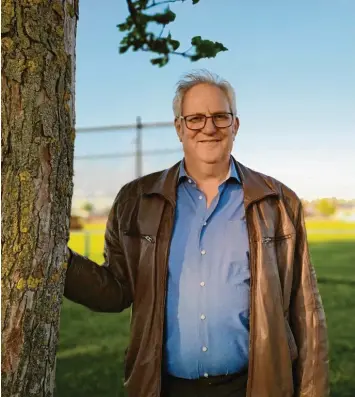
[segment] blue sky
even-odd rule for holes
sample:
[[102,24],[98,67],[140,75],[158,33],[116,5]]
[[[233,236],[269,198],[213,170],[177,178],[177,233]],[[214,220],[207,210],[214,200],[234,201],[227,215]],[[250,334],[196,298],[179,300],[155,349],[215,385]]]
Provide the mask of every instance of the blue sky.
[[[299,0],[295,2],[280,0],[202,0],[194,7],[191,0],[171,5],[172,10],[177,14],[176,21],[170,25],[171,34],[182,43],[181,50],[189,48],[190,38],[196,35],[222,42],[229,50],[215,58],[194,63],[175,55],[164,69],[152,66],[149,61],[152,55],[145,53],[117,54],[122,35],[115,26],[127,17],[126,0],[82,0],[80,6],[80,15],[77,38],[76,112],[77,127],[134,123],[137,115],[145,121],[173,121],[171,104],[176,83],[183,73],[199,68],[206,68],[229,80],[236,90],[238,111],[241,125],[233,153],[237,159],[252,168],[275,177],[294,189],[301,197],[310,198],[325,196],[355,198],[355,18],[355,0]],[[134,158],[105,160],[77,160],[75,164],[75,195],[101,193],[114,195],[123,184],[134,177]],[[75,154],[80,155],[133,151],[134,136],[133,131],[114,133],[77,134]],[[144,149],[180,148],[180,144],[172,128],[145,131],[143,138]],[[181,157],[181,153],[145,158],[143,172],[150,172],[170,166]]]

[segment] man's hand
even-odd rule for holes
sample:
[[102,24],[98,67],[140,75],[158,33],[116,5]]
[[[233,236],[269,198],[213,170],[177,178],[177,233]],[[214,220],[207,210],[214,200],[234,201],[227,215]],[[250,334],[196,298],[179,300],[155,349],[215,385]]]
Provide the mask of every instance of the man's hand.
[[72,253],[68,246],[66,246],[65,251],[65,258],[66,262],[68,265],[69,266],[71,261]]

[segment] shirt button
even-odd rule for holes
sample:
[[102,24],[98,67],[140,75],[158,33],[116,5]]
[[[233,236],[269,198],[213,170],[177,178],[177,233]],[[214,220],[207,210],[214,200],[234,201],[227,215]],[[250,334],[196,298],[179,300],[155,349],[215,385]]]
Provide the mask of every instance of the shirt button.
[[205,318],[207,317],[203,314],[199,317],[203,320],[207,319]]
[[204,251],[203,249],[201,252],[202,255],[205,255],[206,253],[205,249]]
[[203,196],[201,195],[200,194],[199,199],[202,200]]
[[208,376],[208,373],[204,373],[204,377],[207,378],[208,378],[209,374]]
[[205,282],[202,281],[200,284],[200,286],[203,286],[201,287],[205,286]]
[[190,183],[191,185],[192,181],[191,179],[190,179],[188,179],[188,183]]
[[206,226],[207,224],[207,222],[203,222],[205,223],[202,225]]
[[203,346],[202,349],[203,352],[205,352],[209,349],[205,346]]

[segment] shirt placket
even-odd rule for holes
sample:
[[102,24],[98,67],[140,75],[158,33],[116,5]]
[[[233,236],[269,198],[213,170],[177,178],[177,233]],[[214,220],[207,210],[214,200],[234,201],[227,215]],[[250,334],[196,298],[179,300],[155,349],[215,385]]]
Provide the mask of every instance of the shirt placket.
[[208,320],[209,322],[208,313],[207,301],[208,288],[210,288],[208,276],[210,273],[207,268],[208,264],[208,256],[213,248],[211,244],[207,247],[206,236],[206,232],[210,221],[212,221],[211,216],[217,207],[220,196],[220,192],[212,204],[207,210],[206,205],[206,199],[203,193],[199,192],[199,200],[201,204],[199,207],[200,220],[199,231],[199,251],[200,257],[199,266],[200,280],[201,278],[200,287],[201,287],[199,304],[200,308],[199,318],[200,322],[199,332],[201,340],[201,360],[199,364],[199,376],[208,377],[207,362],[208,357],[210,354],[210,348],[208,335]]

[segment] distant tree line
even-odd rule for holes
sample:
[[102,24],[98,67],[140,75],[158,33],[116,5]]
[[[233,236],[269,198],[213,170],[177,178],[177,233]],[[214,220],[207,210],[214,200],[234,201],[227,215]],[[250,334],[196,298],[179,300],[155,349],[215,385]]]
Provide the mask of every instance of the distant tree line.
[[355,199],[351,200],[338,199],[333,197],[334,198],[320,198],[316,200],[309,201],[305,200],[302,200],[305,210],[308,215],[318,215],[326,217],[329,217],[333,215],[339,210],[343,209],[348,210],[355,208]]

